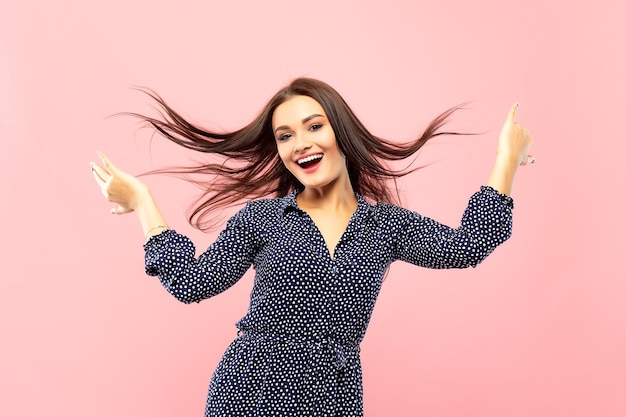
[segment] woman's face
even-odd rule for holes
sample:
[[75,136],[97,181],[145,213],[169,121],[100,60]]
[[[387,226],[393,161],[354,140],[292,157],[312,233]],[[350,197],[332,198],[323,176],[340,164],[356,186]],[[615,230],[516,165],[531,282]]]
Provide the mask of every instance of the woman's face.
[[277,107],[273,114],[272,125],[279,155],[287,169],[307,188],[323,188],[334,185],[343,185],[343,181],[349,181],[345,158],[338,148],[334,132],[326,115],[321,105],[311,97],[298,95],[286,101]]

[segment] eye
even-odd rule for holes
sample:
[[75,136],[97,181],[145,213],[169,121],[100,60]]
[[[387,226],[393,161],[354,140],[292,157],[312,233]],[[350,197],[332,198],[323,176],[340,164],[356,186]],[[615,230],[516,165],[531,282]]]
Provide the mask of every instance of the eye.
[[277,141],[285,141],[291,138],[292,136],[292,134],[290,133],[285,133],[277,137]]
[[320,129],[324,126],[320,123],[313,123],[309,128],[310,131],[315,131]]

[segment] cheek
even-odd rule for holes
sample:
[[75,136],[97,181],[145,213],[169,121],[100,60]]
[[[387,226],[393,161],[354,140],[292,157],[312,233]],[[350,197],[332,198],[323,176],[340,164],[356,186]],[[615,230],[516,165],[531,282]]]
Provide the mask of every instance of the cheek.
[[333,153],[334,152],[338,153],[341,157],[344,157],[344,155],[340,148],[339,144],[334,134],[334,132],[332,132],[327,139],[327,145],[328,149],[331,149]]
[[289,151],[285,145],[277,144],[277,152],[279,157],[283,163],[288,169],[289,167],[290,155]]
[[344,154],[340,149],[337,143],[335,141],[335,145],[333,148],[333,152],[340,158],[344,160],[346,159]]

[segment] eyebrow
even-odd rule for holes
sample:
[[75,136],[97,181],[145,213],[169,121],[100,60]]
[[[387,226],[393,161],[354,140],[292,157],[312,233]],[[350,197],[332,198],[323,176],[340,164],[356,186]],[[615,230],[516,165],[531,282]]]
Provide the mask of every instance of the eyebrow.
[[[313,119],[317,117],[326,117],[320,114],[312,114],[302,119],[302,124],[304,124]],[[274,131],[275,133],[280,130],[284,130],[289,129],[289,126],[285,125],[284,125],[277,127]]]

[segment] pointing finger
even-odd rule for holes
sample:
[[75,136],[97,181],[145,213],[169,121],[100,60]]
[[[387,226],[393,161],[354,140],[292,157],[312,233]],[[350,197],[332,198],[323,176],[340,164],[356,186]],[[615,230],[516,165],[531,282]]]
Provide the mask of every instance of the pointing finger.
[[516,118],[516,114],[519,106],[519,103],[515,103],[511,108],[508,115],[507,121],[510,123],[515,123]]

